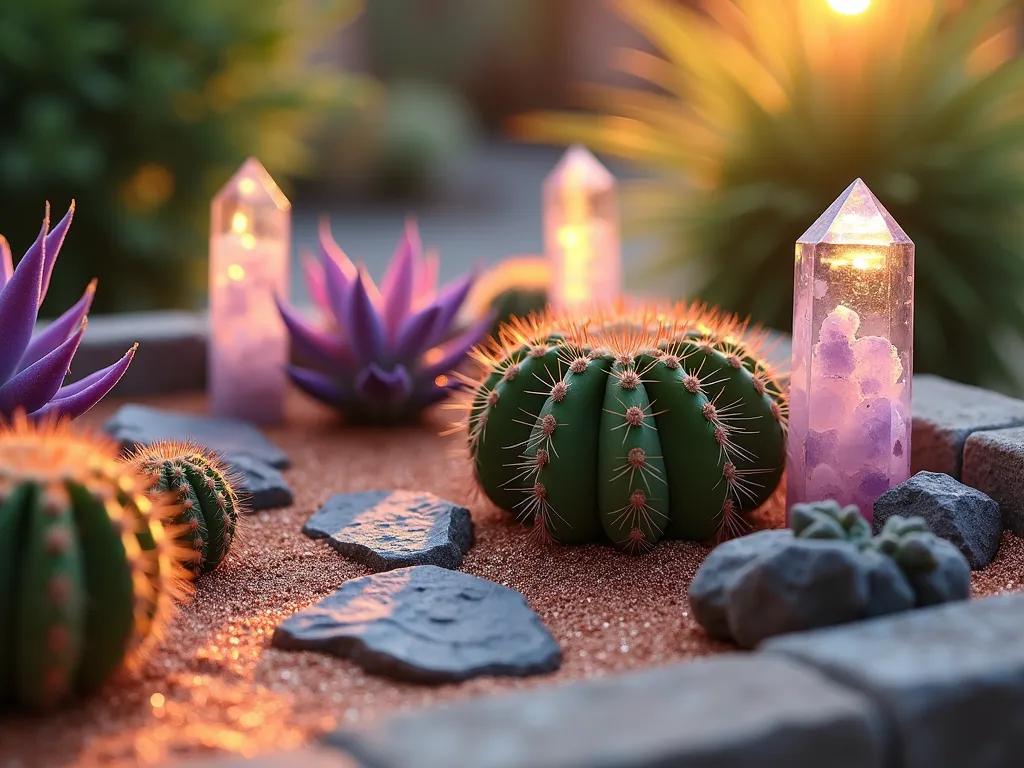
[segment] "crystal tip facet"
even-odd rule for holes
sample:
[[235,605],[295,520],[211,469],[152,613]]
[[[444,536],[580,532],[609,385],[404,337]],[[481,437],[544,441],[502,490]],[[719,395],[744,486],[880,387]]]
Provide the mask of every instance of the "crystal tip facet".
[[799,239],[799,243],[807,244],[830,243],[842,244],[883,245],[902,243],[912,243],[910,239],[861,178],[857,178]]
[[594,190],[602,190],[614,187],[616,183],[615,177],[611,173],[585,146],[578,144],[569,147],[545,180],[545,185],[561,187],[570,184]]

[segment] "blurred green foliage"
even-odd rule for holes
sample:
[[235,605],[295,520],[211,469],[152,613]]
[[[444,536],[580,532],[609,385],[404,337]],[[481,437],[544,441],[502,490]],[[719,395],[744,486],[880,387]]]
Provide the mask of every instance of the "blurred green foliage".
[[823,0],[703,0],[698,10],[667,0],[615,0],[615,8],[665,56],[630,50],[617,57],[621,70],[640,79],[637,88],[593,88],[598,114],[530,115],[519,124],[520,134],[533,140],[588,143],[592,148],[640,162],[656,174],[631,188],[625,216],[634,231],[663,234],[665,278],[674,274],[697,283],[699,297],[781,329],[791,327],[794,242],[854,179],[861,176],[916,243],[915,369],[1006,389],[1017,388],[1024,323],[1024,62],[1017,37],[1023,0],[876,2],[862,16],[840,16]]
[[101,278],[95,306],[101,311],[185,306],[201,298],[206,278],[206,242],[210,197],[248,155],[255,155],[282,181],[299,176],[312,167],[306,141],[325,111],[342,102],[359,103],[365,85],[313,64],[309,55],[361,9],[354,0],[2,0],[0,10],[0,228],[20,255],[38,232],[46,199],[60,216],[73,197],[77,202],[75,220],[45,308],[61,309],[76,299],[92,276]]

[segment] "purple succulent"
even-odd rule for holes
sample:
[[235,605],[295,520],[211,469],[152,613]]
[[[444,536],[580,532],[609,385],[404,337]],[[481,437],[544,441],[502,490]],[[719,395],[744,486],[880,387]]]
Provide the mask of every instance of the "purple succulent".
[[308,289],[324,323],[318,328],[279,298],[278,307],[291,336],[293,353],[308,367],[289,366],[288,372],[293,382],[303,391],[343,412],[350,421],[366,423],[396,423],[415,419],[423,409],[446,398],[461,385],[450,373],[463,361],[469,351],[485,335],[493,320],[488,316],[457,335],[453,330],[456,317],[474,282],[475,274],[466,275],[437,291],[437,256],[424,256],[416,223],[410,219],[378,289],[363,267],[354,265],[333,239],[326,221],[321,224],[319,235],[320,261],[306,257],[305,270]]
[[0,420],[8,419],[19,411],[31,417],[75,418],[93,407],[113,388],[130,364],[136,348],[130,349],[117,363],[66,386],[62,385],[87,324],[86,318],[95,292],[95,280],[90,283],[81,299],[67,311],[38,333],[34,333],[39,308],[47,293],[53,268],[73,216],[73,201],[67,213],[53,229],[49,230],[49,204],[39,236],[15,267],[7,240],[0,236]]

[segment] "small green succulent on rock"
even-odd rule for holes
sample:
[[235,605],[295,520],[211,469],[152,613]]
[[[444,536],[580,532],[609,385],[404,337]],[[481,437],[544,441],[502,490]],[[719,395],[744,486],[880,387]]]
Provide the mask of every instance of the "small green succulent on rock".
[[939,565],[932,546],[937,537],[931,531],[924,519],[920,517],[905,518],[901,516],[893,516],[887,520],[882,530],[872,541],[872,548],[892,558],[905,573],[911,571],[928,573]]
[[176,498],[180,511],[173,521],[182,532],[179,538],[185,557],[182,564],[196,576],[213,571],[223,562],[235,538],[242,506],[236,489],[238,482],[213,453],[195,444],[162,441],[140,449],[129,459],[143,474],[151,479],[150,493],[162,496],[169,494]]
[[860,513],[858,507],[852,504],[842,508],[835,500],[829,500],[797,504],[791,507],[789,514],[789,524],[795,536],[803,538],[832,539],[842,539],[860,544],[871,541],[871,527]]

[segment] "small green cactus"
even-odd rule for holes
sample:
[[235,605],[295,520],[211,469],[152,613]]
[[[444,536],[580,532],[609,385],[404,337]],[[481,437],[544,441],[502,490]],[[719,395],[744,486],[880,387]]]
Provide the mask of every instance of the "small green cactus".
[[117,448],[109,439],[72,432],[69,426],[48,421],[36,425],[20,417],[0,431],[0,705],[27,710],[48,710],[75,696],[97,689],[122,663],[135,663],[168,619],[187,586],[187,572],[179,565],[173,529],[165,530],[162,522],[174,515],[173,499],[146,497],[146,479],[117,460]]
[[806,538],[831,539],[840,539],[862,544],[871,541],[872,529],[855,505],[842,507],[833,499],[824,501],[796,504],[791,507],[789,514],[790,526],[795,536]]
[[665,312],[642,309],[579,321],[544,315],[504,325],[497,340],[475,354],[486,370],[468,395],[466,427],[477,481],[493,502],[531,524],[539,536],[569,545],[606,539],[618,547],[636,552],[648,550],[663,537],[701,541],[736,532],[745,524],[741,516],[766,501],[776,489],[783,473],[785,452],[785,399],[772,369],[762,360],[759,337],[746,334],[746,325],[699,306],[676,306]]
[[151,478],[150,492],[156,494],[172,494],[177,497],[180,510],[175,522],[183,532],[181,538],[189,552],[183,565],[197,576],[213,571],[225,558],[235,538],[242,506],[236,489],[237,479],[227,471],[216,455],[196,444],[165,441],[141,448],[129,459],[142,473]]

